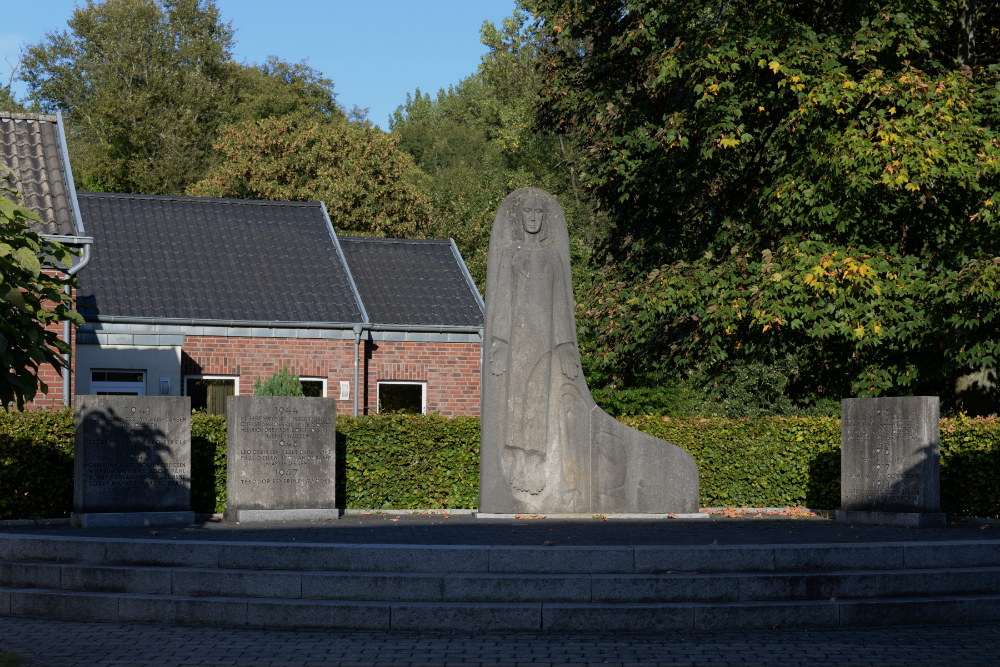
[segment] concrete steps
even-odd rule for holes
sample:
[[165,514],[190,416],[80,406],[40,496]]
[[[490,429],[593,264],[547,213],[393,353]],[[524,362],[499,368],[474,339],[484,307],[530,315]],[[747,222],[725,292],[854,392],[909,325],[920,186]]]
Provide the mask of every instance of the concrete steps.
[[798,545],[557,547],[313,544],[112,539],[0,534],[0,615],[240,626],[363,629],[502,631],[564,631],[587,627],[636,632],[729,628],[818,627],[918,624],[962,624],[1000,620],[1000,541]]

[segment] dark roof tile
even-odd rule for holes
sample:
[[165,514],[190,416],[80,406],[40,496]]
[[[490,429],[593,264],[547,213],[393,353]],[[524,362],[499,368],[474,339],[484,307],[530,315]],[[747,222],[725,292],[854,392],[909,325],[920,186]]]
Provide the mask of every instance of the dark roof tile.
[[361,314],[345,269],[335,248],[326,216],[320,203],[278,202],[80,192],[78,198],[83,219],[94,240],[93,258],[87,270],[80,273],[78,294],[82,303],[95,303],[102,317],[113,316],[187,320],[352,323],[361,321]]
[[62,160],[65,153],[57,116],[34,114],[0,112],[0,162],[12,170],[14,174],[14,187],[20,191],[27,207],[40,215],[43,223],[32,228],[39,233],[51,235],[80,236],[84,234],[83,228],[74,212],[70,167]]
[[482,327],[483,311],[480,299],[450,241],[436,240],[390,239],[367,237],[339,237],[340,243],[371,322],[381,324]]

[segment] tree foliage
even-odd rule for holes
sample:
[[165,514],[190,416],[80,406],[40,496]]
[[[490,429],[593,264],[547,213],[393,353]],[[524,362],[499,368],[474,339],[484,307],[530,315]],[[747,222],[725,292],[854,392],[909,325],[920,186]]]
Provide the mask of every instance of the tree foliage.
[[484,285],[489,234],[495,212],[508,193],[520,187],[537,186],[552,192],[566,209],[574,250],[583,267],[606,223],[605,216],[594,205],[593,200],[575,186],[574,175],[567,167],[566,152],[571,148],[555,134],[537,130],[539,46],[537,28],[529,15],[517,10],[498,27],[485,21],[480,35],[488,50],[477,72],[434,97],[417,90],[397,110],[390,122],[392,133],[400,139],[400,147],[410,153],[423,174],[420,184],[435,209],[428,235],[454,237],[476,281]]
[[324,117],[345,116],[336,104],[332,82],[305,64],[290,64],[272,56],[263,65],[244,65],[232,61],[233,29],[222,19],[214,0],[91,0],[75,9],[66,30],[50,32],[43,41],[27,48],[20,68],[31,98],[43,111],[62,111],[67,121],[69,146],[78,185],[86,189],[157,194],[180,194],[216,161],[211,147],[221,128],[229,124],[291,113],[309,113]]
[[409,155],[397,149],[397,139],[364,122],[350,122],[342,118],[317,118],[311,115],[293,114],[228,126],[222,130],[215,147],[223,155],[223,161],[210,170],[205,178],[188,189],[191,195],[256,199],[323,201],[334,224],[340,230],[382,236],[413,236],[419,234],[430,214],[426,201],[410,181],[413,167]]
[[38,378],[39,368],[46,363],[60,373],[65,365],[62,354],[70,352],[68,345],[59,338],[58,332],[45,327],[65,320],[81,325],[84,321],[73,309],[73,297],[64,290],[75,285],[75,280],[60,273],[58,268],[70,265],[72,254],[65,246],[40,236],[28,227],[32,221],[40,221],[38,215],[23,206],[18,193],[10,187],[11,175],[3,172],[0,176],[0,359],[3,363],[0,379],[0,405],[5,411],[13,403],[19,411],[41,391],[47,394],[48,386]]
[[[563,131],[580,146],[579,181],[619,213],[609,262],[584,311],[593,319],[591,349],[601,357],[610,380],[627,386],[637,368],[681,369],[718,387],[733,370],[750,363],[787,365],[791,395],[873,395],[931,389],[946,395],[949,381],[965,369],[997,364],[997,211],[1000,194],[1000,92],[995,53],[969,52],[970,30],[959,5],[950,2],[749,0],[706,2],[605,0],[584,5],[560,0],[540,0],[535,8],[547,39],[542,119],[548,128]],[[979,7],[976,34],[994,35],[998,18]]]

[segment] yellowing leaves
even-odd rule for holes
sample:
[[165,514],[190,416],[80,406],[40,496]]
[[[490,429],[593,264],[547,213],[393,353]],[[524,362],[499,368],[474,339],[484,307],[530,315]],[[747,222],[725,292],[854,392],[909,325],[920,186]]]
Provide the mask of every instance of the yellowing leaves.
[[782,65],[777,61],[773,60],[768,63],[768,67],[775,73],[778,73]]

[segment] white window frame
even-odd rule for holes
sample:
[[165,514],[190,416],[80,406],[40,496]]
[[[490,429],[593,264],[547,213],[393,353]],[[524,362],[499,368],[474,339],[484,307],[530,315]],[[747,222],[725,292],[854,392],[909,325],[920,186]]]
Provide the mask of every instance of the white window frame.
[[[90,390],[91,395],[131,395],[146,396],[146,370],[131,369],[98,368],[91,369]],[[94,373],[116,373],[132,373],[141,375],[143,380],[134,382],[122,381],[93,380]]]
[[182,395],[187,396],[187,382],[189,379],[200,380],[234,380],[234,395],[240,395],[239,389],[240,383],[240,376],[236,375],[203,375],[193,374],[191,375],[184,375],[182,379]]
[[306,381],[307,382],[318,382],[322,384],[321,393],[321,397],[328,397],[328,383],[327,378],[320,377],[306,376],[299,376],[300,382]]
[[415,385],[421,387],[421,414],[427,414],[427,381],[409,381],[387,380],[377,380],[377,393],[376,397],[377,403],[376,407],[378,413],[381,413],[381,389],[383,385]]

